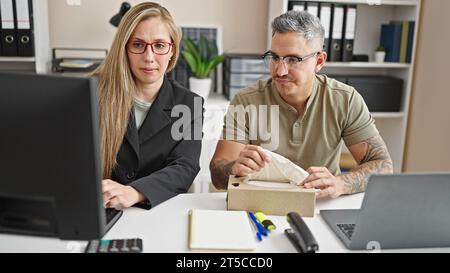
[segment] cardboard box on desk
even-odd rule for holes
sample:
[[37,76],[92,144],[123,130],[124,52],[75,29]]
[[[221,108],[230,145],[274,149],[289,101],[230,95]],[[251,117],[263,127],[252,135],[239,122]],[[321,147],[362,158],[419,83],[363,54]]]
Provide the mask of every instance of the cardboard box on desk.
[[284,216],[288,213],[294,211],[305,217],[313,217],[315,209],[315,189],[304,189],[294,186],[288,188],[284,188],[260,186],[249,184],[246,178],[242,177],[238,178],[230,175],[228,186],[227,209],[232,210],[259,211],[269,215],[279,215]]

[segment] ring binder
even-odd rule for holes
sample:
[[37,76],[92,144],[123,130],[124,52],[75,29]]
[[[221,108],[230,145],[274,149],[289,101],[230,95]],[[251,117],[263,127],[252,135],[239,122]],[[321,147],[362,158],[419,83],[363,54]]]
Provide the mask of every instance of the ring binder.
[[307,6],[307,12],[315,16],[318,16],[319,14],[319,3],[314,3],[314,2],[312,3],[308,3]]
[[17,47],[16,30],[14,10],[14,6],[15,2],[12,0],[0,0],[1,22],[1,27],[2,31],[1,36],[2,49],[1,56],[17,56]]
[[2,47],[2,43],[3,43],[1,39],[2,39],[3,36],[2,31],[2,18],[1,3],[0,4],[0,56],[3,56]]
[[330,40],[331,40],[329,52],[329,57],[331,62],[338,62],[342,61],[342,46],[344,15],[344,5],[340,4],[332,4],[332,25],[331,30],[332,28],[331,35]]
[[33,31],[32,12],[32,5],[31,0],[16,0],[16,19],[18,43],[18,56],[29,57],[34,56]]
[[325,30],[324,36],[324,40],[323,51],[329,53],[330,43],[331,23],[331,4],[329,3],[319,3],[319,17],[322,24]]
[[356,17],[357,9],[356,5],[347,5],[345,8],[345,13],[344,17],[345,27],[344,34],[345,32],[344,38],[342,58],[343,63],[344,62],[351,62],[353,59],[353,50],[355,33],[356,23]]
[[288,4],[288,10],[302,11],[307,10],[307,2],[303,1],[289,1]]

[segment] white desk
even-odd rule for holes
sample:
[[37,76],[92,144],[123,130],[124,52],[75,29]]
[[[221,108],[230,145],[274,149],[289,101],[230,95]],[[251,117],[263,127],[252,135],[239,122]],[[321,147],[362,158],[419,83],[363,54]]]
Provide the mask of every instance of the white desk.
[[[127,209],[119,220],[106,235],[105,239],[133,238],[138,237],[143,239],[144,252],[161,252],[165,253],[178,252],[189,252],[188,245],[188,211],[193,208],[225,210],[226,206],[225,199],[226,193],[206,193],[202,194],[183,194],[163,203],[149,211],[136,208]],[[318,213],[320,209],[352,209],[359,208],[364,194],[358,194],[349,196],[343,196],[336,199],[318,200],[316,208],[316,216],[312,218],[304,218],[319,244],[320,252],[349,252],[327,225]],[[0,234],[0,252],[83,252],[87,242],[72,242],[55,239],[20,236]],[[259,243],[255,252],[297,252],[284,234],[284,229],[290,227],[284,216],[269,216],[278,228]],[[442,248],[440,249],[425,249],[399,250],[399,252],[425,252],[450,252],[450,248]]]

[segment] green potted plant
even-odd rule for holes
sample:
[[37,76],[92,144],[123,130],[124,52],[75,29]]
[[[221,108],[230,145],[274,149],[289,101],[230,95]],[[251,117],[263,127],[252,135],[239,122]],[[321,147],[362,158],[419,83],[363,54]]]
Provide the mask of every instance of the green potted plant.
[[182,54],[193,73],[193,77],[189,78],[190,89],[200,95],[207,99],[211,88],[212,81],[209,77],[211,71],[216,68],[217,65],[224,61],[225,57],[223,55],[219,55],[215,40],[208,40],[202,35],[197,43],[188,37],[183,39],[183,44],[184,48]]
[[375,62],[380,63],[384,62],[386,53],[385,50],[386,49],[382,46],[378,46],[375,51],[374,57],[375,61]]

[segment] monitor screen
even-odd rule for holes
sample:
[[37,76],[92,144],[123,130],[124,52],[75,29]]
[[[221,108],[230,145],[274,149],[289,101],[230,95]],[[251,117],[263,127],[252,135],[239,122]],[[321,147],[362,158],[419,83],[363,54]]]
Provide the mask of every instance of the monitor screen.
[[0,179],[0,232],[57,237],[70,240],[85,240],[101,238],[117,219],[119,215],[108,225],[103,204],[101,185],[101,165],[99,153],[99,125],[97,87],[95,78],[81,78],[46,75],[0,73],[0,171],[2,175]]

